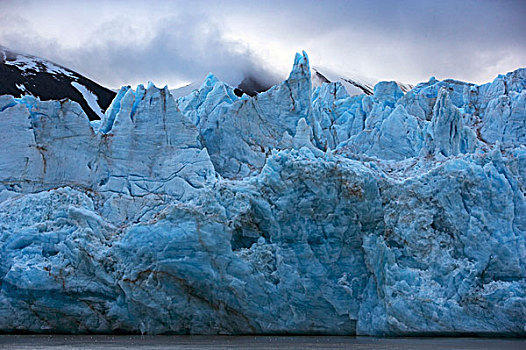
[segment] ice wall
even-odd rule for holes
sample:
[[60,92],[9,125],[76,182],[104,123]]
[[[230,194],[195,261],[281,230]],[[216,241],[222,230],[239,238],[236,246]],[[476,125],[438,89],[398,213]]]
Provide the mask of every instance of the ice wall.
[[167,88],[123,87],[100,123],[91,123],[77,104],[67,101],[41,102],[31,97],[0,96],[0,132],[5,143],[0,151],[0,331],[61,332],[123,332],[201,334],[288,334],[433,335],[456,334],[526,335],[526,135],[526,69],[517,70],[480,86],[456,81],[431,79],[404,94],[395,82],[378,83],[372,96],[350,96],[339,83],[324,84],[312,91],[307,54],[297,54],[290,77],[282,83],[254,97],[236,96],[232,88],[211,75],[192,94],[174,101]]

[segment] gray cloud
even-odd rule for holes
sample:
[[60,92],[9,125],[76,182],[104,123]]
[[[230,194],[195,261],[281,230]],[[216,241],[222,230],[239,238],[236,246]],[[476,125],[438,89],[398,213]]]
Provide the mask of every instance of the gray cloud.
[[[122,37],[138,35],[135,28],[126,28],[126,24],[115,22],[106,23],[100,27],[94,35],[121,32],[116,35],[75,50],[74,54],[78,60],[75,65],[91,72],[98,77],[106,76],[113,84],[133,77],[134,80],[143,81],[151,80],[159,82],[167,82],[177,80],[197,81],[203,79],[208,72],[212,72],[217,75],[223,80],[233,84],[239,83],[247,72],[253,72],[268,79],[272,79],[272,75],[264,70],[249,48],[241,43],[225,39],[219,27],[197,15],[166,17],[155,24],[154,34],[144,42],[138,43],[118,40]],[[112,71],[108,72],[107,67],[112,67]]]
[[[40,1],[2,2],[0,16],[0,44],[25,52],[42,56],[74,69],[104,84],[114,87],[152,80],[159,84],[187,81],[201,81],[209,71],[232,84],[238,83],[248,71],[274,83],[287,73],[273,64],[289,67],[296,50],[306,49],[315,65],[325,65],[336,70],[355,71],[365,76],[414,82],[425,80],[432,75],[442,78],[450,77],[479,82],[491,80],[498,74],[526,65],[526,41],[523,37],[526,32],[526,1],[456,0],[345,1],[277,0],[260,1],[156,2],[152,6],[147,2],[130,0],[125,2],[96,2],[100,10],[90,2]],[[80,13],[90,19],[89,29],[82,28],[86,23],[77,25],[69,18]],[[53,24],[64,30],[59,35]],[[68,44],[64,43],[61,36],[68,37]],[[48,9],[40,18],[37,14]],[[283,64],[283,56],[290,58]],[[78,43],[71,45],[72,38]]]
[[250,3],[246,12],[259,12],[263,18],[259,21],[268,23],[268,28],[276,28],[273,33],[286,32],[290,41],[301,42],[312,55],[327,64],[333,64],[339,68],[346,67],[349,71],[356,67],[362,74],[416,82],[434,75],[444,78],[453,77],[480,82],[492,79],[498,74],[526,65],[526,41],[523,36],[526,31],[526,4],[524,0],[515,1],[497,0],[443,0],[439,1],[417,0],[384,1],[370,0],[365,2],[351,1],[277,1],[269,0],[262,5]]
[[188,13],[164,17],[155,22],[146,38],[141,38],[141,28],[131,24],[130,18],[118,18],[96,25],[87,38],[79,38],[80,45],[73,47],[64,46],[58,39],[42,37],[26,19],[4,13],[0,18],[3,27],[0,36],[0,43],[14,50],[47,58],[86,75],[109,86],[117,87],[123,84],[145,83],[150,80],[158,84],[201,81],[210,71],[228,83],[237,84],[248,74],[256,75],[265,83],[275,83],[280,79],[264,67],[248,46],[240,42],[226,39],[219,25],[202,13]]

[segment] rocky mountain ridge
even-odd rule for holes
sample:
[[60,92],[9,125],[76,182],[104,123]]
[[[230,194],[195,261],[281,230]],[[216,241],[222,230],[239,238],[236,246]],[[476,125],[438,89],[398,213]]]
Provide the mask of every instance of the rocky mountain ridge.
[[19,54],[0,45],[0,95],[11,95],[15,97],[30,95],[43,100],[56,100],[67,99],[79,103],[90,120],[100,119],[115,96],[114,92],[71,70],[49,61],[31,55]]

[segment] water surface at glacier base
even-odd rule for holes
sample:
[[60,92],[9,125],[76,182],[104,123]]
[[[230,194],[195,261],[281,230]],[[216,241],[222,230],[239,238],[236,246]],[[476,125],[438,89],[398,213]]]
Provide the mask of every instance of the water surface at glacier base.
[[462,338],[458,337],[392,338],[331,336],[150,336],[126,335],[0,335],[0,349],[36,350],[59,349],[125,349],[129,350],[138,349],[183,349],[187,350],[214,349],[333,349],[432,349],[436,350],[445,349],[475,349],[479,350],[492,349],[506,349],[510,350],[526,348],[526,339],[512,338]]

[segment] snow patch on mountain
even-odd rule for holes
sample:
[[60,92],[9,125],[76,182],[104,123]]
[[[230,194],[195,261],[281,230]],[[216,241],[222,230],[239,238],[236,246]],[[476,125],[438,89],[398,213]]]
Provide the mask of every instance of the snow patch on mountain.
[[30,93],[24,85],[25,84],[15,84],[16,87],[22,92],[20,98],[23,95],[30,94]]
[[67,76],[75,79],[74,73],[51,62],[32,56],[23,55],[19,54],[15,54],[15,58],[11,60],[5,60],[5,64],[15,66],[23,70],[24,74],[33,75],[40,72],[45,72],[56,75],[58,74]]
[[5,59],[3,64],[15,66],[21,69],[27,73],[24,74],[33,74],[28,72],[32,71],[37,71],[37,72],[42,68],[39,64],[43,65],[41,61],[35,58],[24,56],[17,54],[16,53],[14,59],[9,60]]
[[98,97],[92,92],[88,90],[85,86],[75,82],[70,83],[80,92],[90,108],[102,119],[103,117],[102,109],[98,104]]

